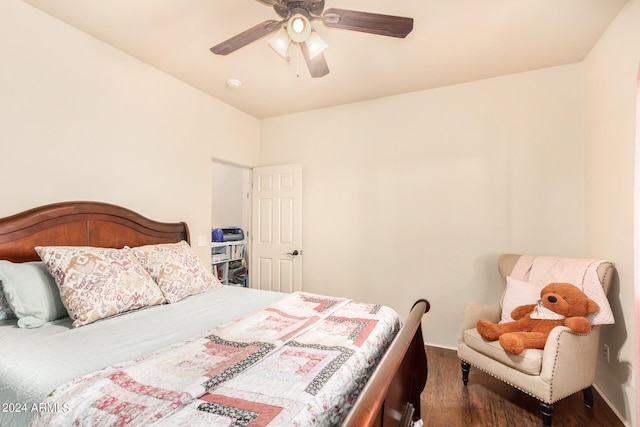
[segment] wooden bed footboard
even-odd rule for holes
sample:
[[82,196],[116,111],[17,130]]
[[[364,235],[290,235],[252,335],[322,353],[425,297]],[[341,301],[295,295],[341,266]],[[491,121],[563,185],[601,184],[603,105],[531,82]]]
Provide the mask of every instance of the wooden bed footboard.
[[401,329],[395,338],[357,400],[352,410],[343,424],[344,427],[367,427],[371,426],[398,427],[404,427],[409,426],[420,417],[420,395],[425,386],[427,377],[427,360],[422,332],[421,321],[424,314],[429,311],[430,305],[427,300],[421,299],[414,304]]

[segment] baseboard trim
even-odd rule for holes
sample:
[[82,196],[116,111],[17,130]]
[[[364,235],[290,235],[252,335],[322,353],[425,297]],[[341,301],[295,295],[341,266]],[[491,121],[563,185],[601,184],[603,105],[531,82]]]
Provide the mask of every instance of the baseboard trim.
[[608,398],[596,384],[593,384],[593,387],[598,393],[611,410],[617,417],[625,426],[626,427],[633,427],[619,412],[617,409]]

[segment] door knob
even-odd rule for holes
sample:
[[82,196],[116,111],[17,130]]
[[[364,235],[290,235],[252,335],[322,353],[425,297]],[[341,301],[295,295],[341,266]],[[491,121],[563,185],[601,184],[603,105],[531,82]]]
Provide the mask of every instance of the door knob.
[[298,251],[297,249],[292,252],[287,253],[287,255],[292,256],[290,257],[294,257],[300,255],[301,255],[301,251]]

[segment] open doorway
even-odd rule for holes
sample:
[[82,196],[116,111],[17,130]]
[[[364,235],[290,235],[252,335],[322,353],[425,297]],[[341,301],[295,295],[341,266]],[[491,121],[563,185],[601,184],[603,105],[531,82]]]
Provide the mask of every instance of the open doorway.
[[[213,160],[212,165],[212,215],[211,219],[212,233],[214,229],[225,229],[224,239],[212,238],[212,266],[214,273],[223,283],[244,286],[250,286],[250,275],[248,271],[250,256],[249,236],[251,224],[251,192],[252,172],[249,168]],[[232,230],[239,230],[232,234],[226,233]]]

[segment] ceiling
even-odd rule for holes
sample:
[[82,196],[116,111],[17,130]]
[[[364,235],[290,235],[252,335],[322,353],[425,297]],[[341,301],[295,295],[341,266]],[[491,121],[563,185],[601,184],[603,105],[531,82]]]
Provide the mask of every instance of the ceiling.
[[[253,0],[22,0],[53,16],[208,94],[257,118],[264,118],[393,95],[581,61],[628,0],[347,0],[326,0],[325,9],[338,8],[409,17],[414,18],[414,29],[404,40],[326,27],[318,20],[312,26],[329,46],[324,53],[331,73],[321,78],[311,78],[298,48],[290,50],[291,61],[286,61],[267,45],[268,36],[225,56],[215,55],[209,49],[220,42],[263,21],[280,18],[272,8]],[[230,89],[226,83],[229,78],[239,79],[242,83],[238,89]]]

